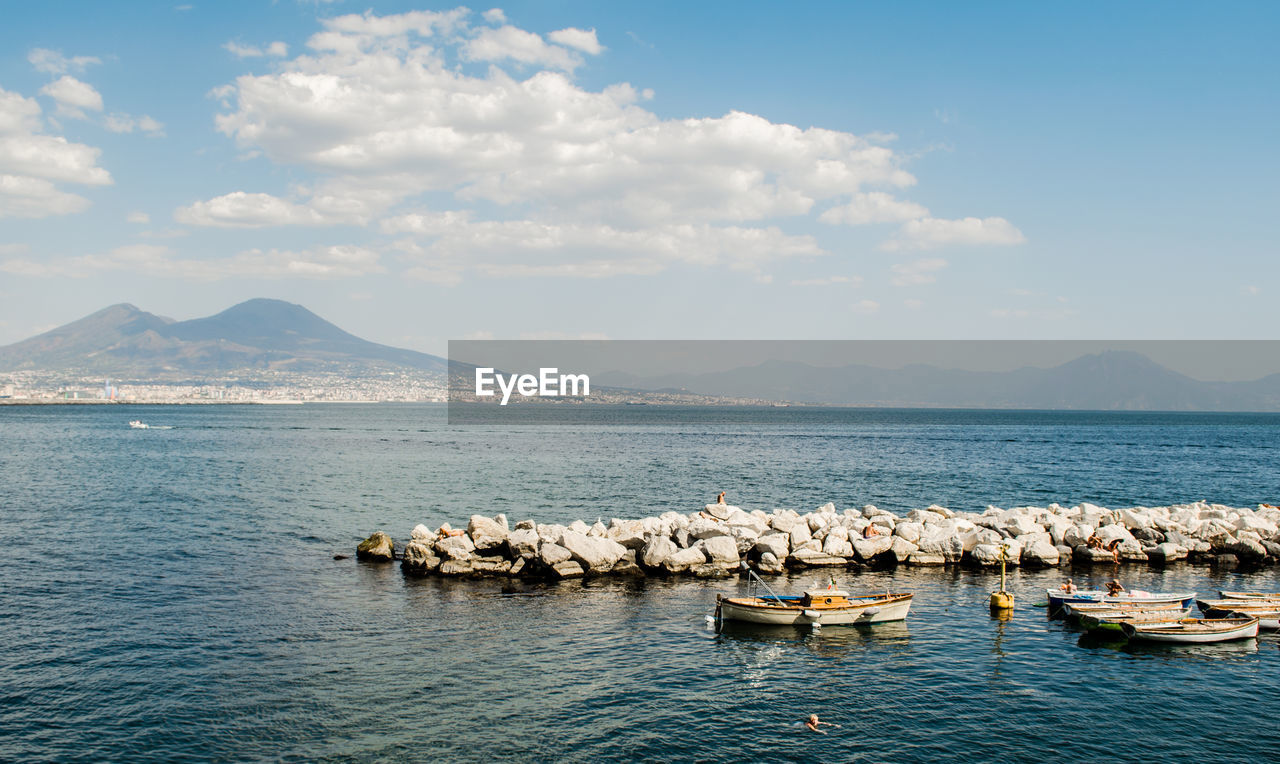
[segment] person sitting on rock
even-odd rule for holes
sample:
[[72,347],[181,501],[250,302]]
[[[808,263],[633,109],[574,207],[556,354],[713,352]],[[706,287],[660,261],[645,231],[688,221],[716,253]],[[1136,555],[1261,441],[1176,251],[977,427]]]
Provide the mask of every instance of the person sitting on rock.
[[1118,580],[1114,579],[1106,584],[1108,596],[1117,596],[1126,591]]
[[816,714],[811,714],[805,722],[805,727],[810,730],[822,734],[827,734],[819,726],[827,726],[838,727],[838,725],[828,722],[821,722]]
[[722,491],[718,494],[716,503],[720,505],[725,505],[726,503],[725,497],[727,492]]
[[872,538],[882,535],[876,524],[872,523],[866,526],[863,533],[863,538]]
[[1073,594],[1077,592],[1077,588],[1074,584],[1072,579],[1068,579],[1065,583],[1060,586],[1060,590],[1068,594]]
[[1101,539],[1094,533],[1086,541],[1086,547],[1094,549],[1103,549],[1104,545]]

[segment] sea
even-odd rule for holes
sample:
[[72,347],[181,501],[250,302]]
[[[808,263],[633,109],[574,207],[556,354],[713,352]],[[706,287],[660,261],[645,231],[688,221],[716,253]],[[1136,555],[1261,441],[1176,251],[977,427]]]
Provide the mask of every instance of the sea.
[[[297,406],[0,406],[0,761],[99,762],[297,761],[592,762],[1187,760],[1252,762],[1277,758],[1280,736],[1280,638],[1181,648],[1146,648],[1096,641],[1045,615],[1044,593],[1070,574],[1082,586],[1118,576],[1131,587],[1159,590],[1280,589],[1277,569],[1130,566],[1010,572],[1017,608],[1003,621],[986,610],[999,574],[956,569],[837,570],[836,582],[853,592],[910,591],[916,596],[907,621],[864,628],[710,628],[715,594],[744,591],[741,580],[595,580],[547,583],[405,577],[399,567],[352,560],[356,543],[376,530],[404,540],[414,525],[463,524],[472,513],[559,523],[695,511],[721,492],[743,509],[881,506],[899,513],[936,503],[958,510],[1088,502],[1113,507],[1209,500],[1239,507],[1280,501],[1280,415],[597,406],[572,425],[449,425],[444,406],[427,404]],[[768,579],[779,593],[803,590],[819,573]],[[811,712],[834,725],[815,735],[800,724]]]

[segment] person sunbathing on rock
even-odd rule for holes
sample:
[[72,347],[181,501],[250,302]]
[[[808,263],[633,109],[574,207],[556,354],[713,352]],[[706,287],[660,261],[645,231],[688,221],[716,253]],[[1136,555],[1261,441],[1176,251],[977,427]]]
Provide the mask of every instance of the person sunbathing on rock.
[[873,523],[868,525],[864,530],[863,534],[864,538],[874,538],[882,534],[876,524]]

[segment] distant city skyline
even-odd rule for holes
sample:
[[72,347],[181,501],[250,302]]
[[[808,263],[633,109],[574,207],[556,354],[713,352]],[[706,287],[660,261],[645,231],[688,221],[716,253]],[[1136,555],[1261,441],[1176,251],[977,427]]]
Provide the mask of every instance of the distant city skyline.
[[[1272,339],[1278,271],[1274,233],[1277,37],[1280,10],[1270,4],[1131,3],[1118,6],[802,5],[515,3],[469,9],[428,3],[264,2],[29,5],[6,10],[0,71],[0,345],[10,344],[121,301],[182,321],[255,297],[285,298],[371,341],[444,356],[447,340],[468,338],[761,339]],[[1244,371],[1195,374],[1193,361],[1154,360],[1200,379],[1243,379]]]

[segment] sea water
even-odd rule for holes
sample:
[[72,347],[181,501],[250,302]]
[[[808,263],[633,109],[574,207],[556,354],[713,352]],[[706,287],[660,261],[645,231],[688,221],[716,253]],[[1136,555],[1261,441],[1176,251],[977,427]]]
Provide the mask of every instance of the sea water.
[[[739,580],[602,580],[551,584],[406,578],[397,567],[334,559],[376,529],[404,539],[414,524],[463,523],[473,513],[560,522],[693,511],[722,491],[744,509],[883,506],[898,512],[936,502],[958,510],[1088,501],[1107,506],[1157,505],[1202,499],[1241,506],[1280,500],[1280,415],[1247,415],[600,407],[577,424],[525,427],[449,426],[440,405],[0,407],[0,636],[0,760],[245,761],[599,761],[1181,759],[1256,761],[1280,746],[1280,641],[1275,638],[1192,648],[1138,648],[1089,640],[1034,606],[1069,570],[1011,572],[1017,607],[1010,621],[992,620],[985,606],[996,577],[963,570],[921,569],[836,574],[853,591],[913,591],[916,599],[906,623],[820,631],[706,627],[716,593],[741,590]],[[1078,584],[1118,575],[1132,587],[1156,589],[1280,588],[1276,571],[1179,566],[1075,569]],[[840,726],[818,736],[795,725],[811,712]],[[821,573],[769,579],[777,590],[799,591]],[[172,429],[130,430],[131,418]]]

